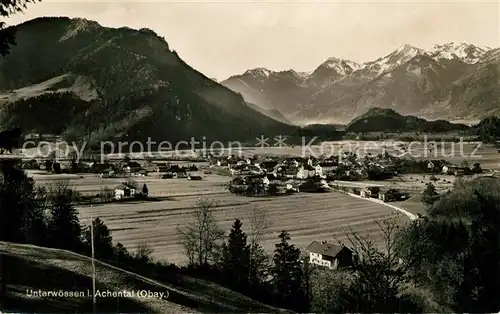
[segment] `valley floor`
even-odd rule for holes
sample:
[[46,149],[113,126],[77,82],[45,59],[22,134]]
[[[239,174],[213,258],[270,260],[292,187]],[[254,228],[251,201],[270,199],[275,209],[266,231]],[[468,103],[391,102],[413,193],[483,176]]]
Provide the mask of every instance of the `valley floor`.
[[[83,206],[78,207],[81,222],[88,225],[91,211],[94,217],[100,217],[111,230],[114,241],[120,242],[133,251],[139,244],[148,243],[154,250],[153,257],[175,263],[185,263],[186,259],[180,238],[176,232],[176,228],[190,223],[192,214],[201,195],[215,200],[218,205],[215,211],[215,216],[223,230],[228,232],[235,219],[241,219],[245,229],[248,225],[250,210],[255,207],[265,210],[269,226],[264,232],[262,239],[264,248],[271,253],[280,231],[284,229],[290,232],[291,242],[304,249],[314,240],[324,240],[333,241],[346,239],[345,230],[348,226],[365,235],[369,235],[380,244],[382,239],[375,219],[381,219],[392,214],[395,210],[385,205],[368,201],[337,192],[327,193],[301,193],[289,196],[269,197],[244,197],[230,194],[225,187],[229,178],[215,175],[208,175],[203,181],[191,181],[184,179],[160,179],[153,177],[137,178],[138,184],[147,183],[150,196],[168,197],[168,200],[149,202],[112,203],[103,205]],[[101,186],[115,187],[121,179],[103,179],[95,175],[74,176],[70,175],[34,175],[37,182],[42,185],[58,178],[68,177],[76,189],[84,193],[98,193]]]

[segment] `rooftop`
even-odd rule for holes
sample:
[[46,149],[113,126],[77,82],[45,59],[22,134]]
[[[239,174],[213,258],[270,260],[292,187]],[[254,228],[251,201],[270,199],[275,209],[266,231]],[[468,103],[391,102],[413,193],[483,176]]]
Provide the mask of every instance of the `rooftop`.
[[340,245],[326,242],[326,241],[321,242],[317,241],[313,241],[307,248],[306,250],[313,253],[320,254],[331,257],[336,257],[338,254],[344,247],[343,245]]

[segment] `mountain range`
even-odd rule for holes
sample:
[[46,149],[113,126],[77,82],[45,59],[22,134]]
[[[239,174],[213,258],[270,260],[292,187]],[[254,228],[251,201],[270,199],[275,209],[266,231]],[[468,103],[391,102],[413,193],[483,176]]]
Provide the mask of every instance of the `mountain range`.
[[[192,138],[209,141],[252,140],[261,136],[320,134],[329,138],[338,124],[346,124],[374,108],[391,109],[402,116],[410,116],[444,120],[479,118],[498,113],[500,109],[499,69],[500,61],[500,49],[482,48],[465,44],[441,44],[428,51],[406,45],[379,59],[361,64],[337,58],[329,58],[310,73],[289,70],[277,72],[262,68],[253,69],[219,83],[192,68],[170,47],[165,39],[149,29],[109,28],[87,19],[60,17],[45,17],[35,19],[12,27],[16,34],[17,45],[12,47],[10,54],[0,60],[0,129],[19,127],[26,133],[57,134],[70,141],[85,141],[90,144],[106,141],[188,141]],[[307,130],[292,124],[311,125]]]
[[[292,133],[296,128],[268,117],[278,113],[271,110],[267,111],[246,102],[242,96],[205,76],[185,63],[163,38],[150,29],[110,28],[102,26],[96,22],[78,18],[74,19],[63,17],[45,17],[35,19],[13,27],[16,33],[17,44],[12,47],[10,54],[0,60],[0,126],[4,129],[20,126],[24,132],[59,134],[67,139],[95,143],[106,140],[146,141],[149,137],[154,141],[189,141],[193,136],[198,140],[229,140],[252,139],[263,134],[275,135]],[[274,117],[286,121],[284,117]]]
[[326,60],[310,73],[303,73],[291,70],[277,72],[262,68],[249,70],[242,74],[233,76],[221,82],[225,86],[242,94],[245,99],[268,111],[277,110],[289,121],[298,124],[321,123],[338,123],[345,124],[375,107],[392,109],[404,115],[412,115],[429,119],[464,120],[474,120],[500,112],[500,89],[499,84],[500,50],[463,43],[445,43],[426,50],[408,45],[404,45],[385,56],[361,64],[351,61],[333,57]]

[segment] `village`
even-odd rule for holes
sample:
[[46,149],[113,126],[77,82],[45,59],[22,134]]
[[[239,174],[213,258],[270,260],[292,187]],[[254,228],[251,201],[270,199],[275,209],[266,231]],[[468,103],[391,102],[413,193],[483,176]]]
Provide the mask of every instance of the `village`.
[[[390,209],[399,209],[411,218],[425,214],[425,204],[411,200],[418,199],[428,184],[434,184],[440,194],[452,189],[455,178],[473,176],[489,172],[476,163],[471,166],[465,164],[456,165],[444,160],[419,160],[395,157],[387,153],[383,154],[359,156],[353,153],[344,153],[340,155],[329,157],[260,156],[256,155],[243,157],[231,155],[217,157],[210,155],[206,158],[192,157],[185,160],[160,160],[153,158],[132,158],[126,155],[118,159],[101,162],[98,155],[89,156],[77,162],[73,160],[65,161],[54,159],[24,161],[24,168],[48,174],[66,174],[83,178],[94,176],[102,184],[99,192],[82,199],[93,199],[93,203],[164,201],[163,194],[148,188],[148,184],[158,184],[165,181],[165,186],[169,186],[169,182],[190,181],[197,181],[196,189],[200,189],[204,181],[208,187],[215,180],[225,182],[220,192],[244,198],[275,198],[283,200],[296,194],[311,194],[311,198],[324,199],[314,194],[342,193],[379,204],[394,203]],[[311,263],[334,268],[352,259],[346,258],[346,254],[351,254],[350,249],[342,244],[333,243],[323,238],[316,238],[303,247],[310,256]],[[406,203],[422,208],[413,214],[405,211]],[[106,182],[108,181],[117,184],[109,188]]]

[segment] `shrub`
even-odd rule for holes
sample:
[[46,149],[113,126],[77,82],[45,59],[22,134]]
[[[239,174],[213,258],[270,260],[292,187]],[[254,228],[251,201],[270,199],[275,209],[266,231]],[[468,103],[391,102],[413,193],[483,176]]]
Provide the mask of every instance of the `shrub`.
[[114,196],[114,191],[108,187],[107,186],[105,187],[101,187],[100,190],[99,195],[98,193],[101,202],[108,202],[112,200]]

